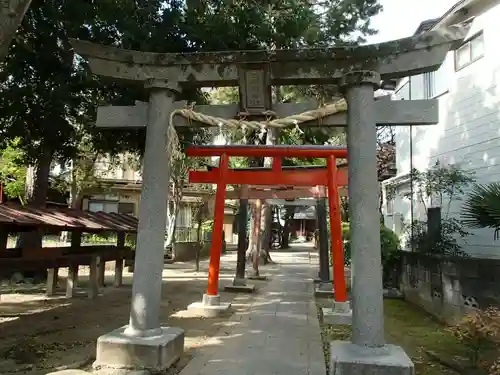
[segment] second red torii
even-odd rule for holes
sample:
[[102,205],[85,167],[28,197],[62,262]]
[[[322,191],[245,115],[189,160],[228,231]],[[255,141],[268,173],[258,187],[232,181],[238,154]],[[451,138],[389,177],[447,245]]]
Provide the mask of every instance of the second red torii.
[[[218,296],[218,287],[224,211],[227,184],[250,185],[292,185],[307,186],[326,185],[328,189],[330,216],[330,230],[334,276],[335,298],[337,302],[347,302],[347,296],[344,272],[344,259],[342,241],[340,209],[338,187],[347,185],[347,177],[346,173],[339,172],[337,166],[337,158],[347,158],[347,148],[327,146],[239,146],[190,146],[186,151],[186,155],[192,157],[207,157],[220,156],[219,168],[214,168],[210,171],[189,171],[189,183],[217,183],[212,242],[210,256],[207,296]],[[237,170],[229,169],[229,160],[230,156],[251,157],[273,157],[272,169],[264,170]],[[303,171],[283,169],[281,158],[286,157],[311,158],[324,158],[328,161],[326,168],[315,168]]]
[[[328,172],[327,168],[319,168],[309,169],[305,168],[302,170],[293,169],[287,170],[286,167],[281,169],[260,168],[252,170],[250,169],[228,169],[226,184],[255,185],[276,185],[305,186],[315,186],[319,185],[324,186],[328,185]],[[209,171],[189,171],[189,182],[194,183],[214,183],[218,180],[220,173],[219,168],[214,168]],[[337,186],[347,186],[347,174],[344,169],[339,169],[336,178],[335,182]]]

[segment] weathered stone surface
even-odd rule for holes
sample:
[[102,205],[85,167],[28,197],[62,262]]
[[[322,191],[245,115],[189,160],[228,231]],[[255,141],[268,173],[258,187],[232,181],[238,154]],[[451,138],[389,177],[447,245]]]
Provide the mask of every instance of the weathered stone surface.
[[335,296],[334,295],[334,287],[332,281],[322,281],[315,286],[315,288],[314,293],[315,297],[320,297],[326,298]]
[[[385,126],[430,125],[438,122],[438,100],[434,99],[427,100],[398,101],[382,100],[376,100],[374,104],[374,121],[376,125]],[[141,128],[146,126],[147,120],[147,103],[139,102],[132,106],[102,106],[98,108],[96,126],[103,128]],[[195,111],[206,115],[223,118],[235,118],[239,110],[238,105],[228,104],[230,105],[202,105],[194,107]],[[281,118],[319,108],[317,104],[313,103],[276,103],[273,107],[277,116]],[[300,126],[314,127],[319,126],[323,127],[328,126],[336,127],[341,126],[347,126],[347,113],[339,113],[322,118],[320,121],[303,122]],[[174,126],[179,127],[208,126],[192,120],[188,120],[181,116],[176,116]],[[185,102],[174,102],[174,109],[185,108]]]
[[378,208],[372,203],[378,201],[378,182],[376,160],[377,153],[376,146],[376,129],[373,123],[373,98],[374,88],[370,85],[373,81],[371,77],[367,85],[359,84],[346,89],[346,99],[349,105],[348,159],[349,187],[349,202],[352,260],[354,271],[352,301],[354,305],[352,339],[353,343],[360,345],[375,346],[384,344],[384,331],[383,300],[380,244],[380,229]]
[[77,53],[88,59],[92,70],[95,74],[120,79],[142,81],[152,78],[174,81],[184,85],[202,87],[216,84],[236,85],[238,81],[238,65],[255,62],[262,64],[269,64],[271,73],[271,84],[310,84],[325,83],[336,84],[345,73],[353,69],[369,69],[379,72],[383,79],[393,79],[435,70],[440,66],[450,48],[454,46],[466,36],[468,28],[461,26],[450,26],[399,40],[366,46],[307,49],[296,50],[242,51],[211,52],[186,54],[141,52],[100,45],[84,41],[72,40],[71,42]]
[[97,343],[96,360],[93,365],[96,370],[117,369],[143,370],[160,371],[167,369],[179,359],[183,352],[184,348],[184,332],[181,328],[169,327],[162,327],[160,333],[154,336],[142,337],[129,336],[125,333],[127,326],[126,326],[99,337]]
[[335,301],[332,308],[322,308],[323,321],[325,324],[336,325],[352,325],[352,312],[349,302],[340,303]]
[[372,375],[414,375],[414,366],[411,360],[401,348],[393,345],[387,345],[383,347],[375,348],[362,347],[348,342],[338,341],[334,341],[330,343],[330,375],[357,375],[361,374]]
[[164,261],[164,233],[167,216],[167,208],[166,203],[169,198],[169,189],[170,171],[169,154],[170,146],[168,122],[170,112],[174,101],[173,92],[163,89],[152,90],[150,94],[148,109],[148,123],[143,166],[143,177],[139,211],[139,219],[132,294],[132,299],[128,333],[136,335],[148,331],[157,330],[160,326],[160,314],[162,279],[162,272]]
[[202,302],[194,302],[187,307],[187,310],[195,316],[209,318],[213,318],[221,316],[229,313],[232,304],[226,303],[221,303],[217,305],[209,305]]

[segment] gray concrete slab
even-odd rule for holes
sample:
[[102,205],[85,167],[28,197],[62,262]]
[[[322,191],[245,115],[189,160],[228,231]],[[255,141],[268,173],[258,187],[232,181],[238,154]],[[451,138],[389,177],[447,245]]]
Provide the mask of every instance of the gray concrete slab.
[[266,270],[272,278],[253,299],[252,305],[247,311],[234,314],[229,321],[236,323],[225,330],[224,335],[212,338],[213,342],[201,347],[197,354],[181,372],[180,375],[213,375],[234,374],[257,375],[265,374],[288,375],[300,374],[325,375],[326,370],[316,306],[313,295],[314,285],[311,281],[317,275],[317,260],[314,256],[310,261],[307,248],[303,249],[303,254],[297,247],[288,252],[277,251],[272,254],[273,258],[279,265],[274,271]]
[[339,341],[334,341],[330,343],[330,364],[331,368],[330,375],[356,375],[360,374],[381,375],[414,375],[414,365],[402,348],[392,345],[386,345],[376,348],[364,347],[353,344],[349,342]]
[[334,292],[333,283],[331,282],[321,282],[315,286],[314,291],[314,296],[320,298],[327,298],[332,297],[334,296]]
[[116,330],[99,337],[97,341],[96,360],[93,364],[93,368],[97,370],[116,369],[122,369],[139,370],[146,369],[154,371],[162,371],[168,368],[179,359],[183,352],[184,346],[184,332],[181,328],[169,327],[161,327],[161,333],[154,336],[139,337],[127,335],[126,332],[127,325]]
[[219,317],[226,314],[230,311],[231,305],[230,303],[221,303],[217,305],[209,305],[202,302],[194,302],[187,306],[187,310],[196,316],[206,318],[214,318]]

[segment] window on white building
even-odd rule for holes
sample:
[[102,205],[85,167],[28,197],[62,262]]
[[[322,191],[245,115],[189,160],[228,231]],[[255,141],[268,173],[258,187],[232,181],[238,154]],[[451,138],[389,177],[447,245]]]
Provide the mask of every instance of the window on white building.
[[474,62],[484,56],[484,35],[482,31],[481,31],[469,39],[460,47],[455,51],[455,70],[458,71]]
[[89,211],[92,212],[102,212],[100,211],[107,213],[118,213],[118,202],[106,201],[89,201]]
[[424,73],[423,79],[424,83],[424,98],[426,99],[433,98],[436,94],[436,82],[435,78],[436,72],[432,72]]
[[119,202],[118,205],[118,213],[123,214],[134,215],[135,213],[135,204],[131,202]]
[[119,197],[115,195],[111,195],[107,195],[91,196],[89,200],[88,210],[91,212],[99,212],[101,211],[107,213],[117,213],[120,211],[118,210],[119,204]]
[[394,197],[387,197],[386,202],[386,214],[389,215],[393,215],[394,213]]

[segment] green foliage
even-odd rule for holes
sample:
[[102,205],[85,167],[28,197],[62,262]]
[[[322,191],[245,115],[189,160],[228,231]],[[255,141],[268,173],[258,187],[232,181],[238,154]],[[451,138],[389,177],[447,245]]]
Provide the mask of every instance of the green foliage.
[[352,257],[350,243],[350,226],[348,222],[342,222],[342,236],[344,252],[344,262],[347,267],[351,264]]
[[[144,146],[144,129],[118,132],[97,130],[94,126],[97,106],[105,104],[132,105],[136,100],[147,101],[148,92],[138,85],[111,83],[91,75],[85,61],[76,56],[69,42],[70,37],[129,49],[156,52],[186,52],[267,48],[298,48],[308,46],[326,46],[357,43],[374,32],[370,27],[370,18],[381,10],[377,0],[351,1],[326,0],[319,6],[305,0],[288,0],[277,2],[262,2],[206,0],[202,1],[158,0],[89,1],[85,0],[33,0],[6,58],[1,64],[0,107],[0,149],[7,147],[8,142],[18,138],[24,164],[36,165],[44,155],[50,155],[63,164],[75,158],[81,160],[80,144],[89,136],[96,154],[116,154],[125,150],[142,151]],[[323,144],[331,135],[318,135],[308,129],[304,135],[291,133],[283,136],[308,143]],[[179,133],[181,151],[189,143],[203,138],[197,129],[185,129]],[[177,99],[204,102],[207,98],[195,89],[185,89]],[[311,95],[284,89],[290,98]],[[234,100],[237,92],[228,90],[225,100]],[[177,160],[182,170],[185,162]]]
[[214,222],[213,219],[209,219],[207,220],[203,220],[202,225],[202,230],[205,234],[205,232],[210,232],[212,231]]
[[392,262],[396,259],[400,259],[400,241],[398,236],[391,230],[383,225],[381,225],[380,235],[382,254],[382,263],[385,264]]
[[500,309],[491,307],[485,310],[477,310],[467,315],[455,326],[450,329],[467,349],[471,367],[474,369],[482,368],[487,374],[493,374],[498,373],[495,361],[498,356],[498,351],[497,346],[500,342]]
[[[133,104],[135,100],[147,100],[147,92],[138,85],[115,84],[99,80],[90,74],[85,62],[75,55],[69,43],[70,37],[135,49],[151,51],[172,52],[185,51],[189,49],[187,40],[177,28],[182,21],[181,14],[185,5],[178,1],[149,0],[138,2],[132,0],[91,2],[84,0],[67,1],[61,0],[34,0],[25,17],[6,59],[2,64],[2,84],[0,88],[0,126],[3,136],[1,142],[18,137],[27,163],[35,163],[39,158],[43,149],[48,147],[55,158],[65,161],[78,155],[78,145],[82,136],[91,135],[96,151],[116,153],[131,149],[142,150],[144,143],[144,130],[119,132],[96,130],[94,126],[96,108],[103,104]],[[201,97],[192,90],[185,90],[179,99],[193,99]],[[193,130],[186,130],[180,137],[192,138]]]
[[[457,218],[449,217],[450,208],[453,201],[460,201],[463,195],[468,188],[474,181],[474,173],[462,170],[459,166],[453,165],[449,165],[443,166],[438,160],[432,167],[423,172],[415,169],[411,170],[411,177],[415,187],[414,193],[427,212],[427,207],[431,202],[434,206],[445,207],[446,209],[445,214],[442,218],[440,232],[437,238],[431,238],[427,231],[427,225],[426,221],[415,220],[406,226],[406,230],[409,235],[410,244],[415,251],[442,255],[459,256],[467,256],[461,249],[466,237],[470,235],[464,228],[463,222]],[[411,199],[411,193],[407,193],[404,197]]]
[[472,228],[489,228],[494,229],[494,239],[498,240],[500,232],[500,183],[492,183],[485,185],[475,185],[464,203],[462,210],[462,216],[466,225]]
[[416,220],[413,223],[413,232],[410,225],[406,230],[409,234],[411,247],[416,251],[424,253],[448,256],[459,256],[463,257],[468,255],[462,250],[461,242],[465,242],[465,238],[471,234],[465,230],[462,222],[455,218],[446,218],[441,220],[441,228],[439,236],[435,239],[431,239],[427,231],[427,222]]
[[[448,216],[451,202],[461,200],[462,196],[470,185],[475,181],[473,172],[466,171],[455,165],[449,165],[443,166],[438,159],[433,166],[423,172],[416,169],[414,169],[409,173],[414,185],[414,193],[426,209],[431,200],[435,206],[447,206],[445,218]],[[411,199],[411,193],[407,193],[404,197]]]
[[[295,48],[307,46],[323,46],[349,42],[362,42],[365,35],[373,34],[374,30],[370,26],[370,18],[378,13],[381,8],[377,0],[369,0],[352,2],[333,0],[322,1],[321,6],[312,5],[310,1],[304,0],[292,0],[253,2],[242,0],[223,1],[217,0],[194,1],[187,1],[187,10],[185,14],[185,31],[193,44],[207,50],[238,50],[268,48]],[[220,35],[231,35],[231,38],[221,38]]]
[[213,90],[209,92],[209,98],[210,104],[218,105],[225,104],[230,104],[239,103],[239,93],[237,87],[220,87]]
[[[333,0],[323,1],[319,7],[306,0],[288,0],[277,2],[251,2],[240,0],[226,2],[208,0],[203,2],[188,2],[188,11],[185,16],[190,26],[190,35],[195,36],[195,43],[208,50],[227,49],[246,49],[265,48],[269,49],[334,46],[359,43],[364,41],[364,36],[371,35],[375,32],[370,26],[370,18],[382,10],[377,0],[369,0],[352,2]],[[345,144],[344,131],[332,128],[308,128],[302,129],[296,128],[280,130],[276,143],[293,145],[310,144]],[[273,91],[273,100],[277,102],[302,102],[315,98],[321,102],[330,101],[338,94],[334,88],[322,85],[301,87],[289,86],[279,87]],[[238,101],[238,91],[232,88],[220,88],[212,95],[215,103],[233,103]],[[324,165],[324,159],[316,159],[308,160],[291,158],[283,160],[283,165]],[[254,134],[243,134],[239,131],[231,130],[233,143],[241,142],[248,143],[258,142]],[[233,37],[221,40],[218,36],[228,33]]]
[[[69,193],[71,207],[76,208],[80,208],[81,199],[86,195],[105,188],[102,178],[105,174],[116,168],[123,168],[132,167],[138,170],[138,156],[133,154],[123,155],[120,157],[98,152],[90,135],[84,133],[79,136],[80,142],[76,145],[76,153],[73,157],[70,162],[60,164],[60,171],[52,177],[53,186],[57,189],[64,193]],[[97,168],[100,166],[105,168]]]
[[8,198],[18,198],[22,203],[25,192],[26,172],[27,168],[23,163],[24,155],[22,151],[19,147],[19,139],[15,139],[14,141],[7,143],[7,146],[0,153],[0,181],[3,185],[4,192]]
[[[380,229],[381,257],[382,257],[382,266],[385,282],[393,267],[400,261],[401,253],[399,237],[391,230],[382,225],[381,224]],[[352,257],[350,242],[350,230],[349,223],[342,223],[342,235],[344,250],[344,257],[346,265],[350,265]]]

